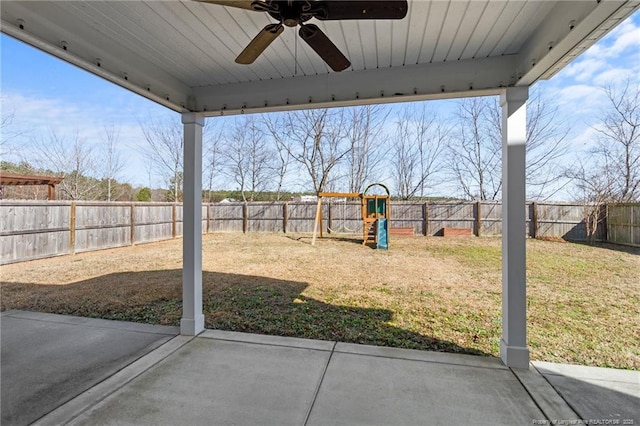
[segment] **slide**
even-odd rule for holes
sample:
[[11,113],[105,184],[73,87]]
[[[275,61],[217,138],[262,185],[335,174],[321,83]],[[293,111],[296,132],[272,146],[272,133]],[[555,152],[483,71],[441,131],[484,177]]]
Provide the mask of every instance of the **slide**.
[[381,249],[388,250],[388,220],[385,218],[381,218],[377,220],[377,235],[376,241],[377,243],[376,248]]

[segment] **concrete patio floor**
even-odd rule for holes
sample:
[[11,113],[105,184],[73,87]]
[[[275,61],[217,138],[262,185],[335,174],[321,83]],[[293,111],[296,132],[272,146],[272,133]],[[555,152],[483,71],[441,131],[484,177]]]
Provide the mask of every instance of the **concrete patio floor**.
[[1,315],[1,371],[2,425],[25,424],[58,425],[62,424],[209,425],[317,425],[530,424],[579,424],[580,419],[595,424],[640,424],[640,372],[535,362],[529,370],[511,370],[494,358],[410,350],[209,330],[196,337],[179,336],[176,328],[9,310]]

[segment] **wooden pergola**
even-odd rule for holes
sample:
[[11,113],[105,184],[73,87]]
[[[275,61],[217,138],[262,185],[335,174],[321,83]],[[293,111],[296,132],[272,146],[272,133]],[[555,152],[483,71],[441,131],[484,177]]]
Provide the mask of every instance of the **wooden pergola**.
[[7,186],[23,186],[46,185],[48,189],[47,198],[49,200],[55,200],[56,198],[55,186],[63,180],[63,177],[36,175],[9,174],[0,172],[0,188]]

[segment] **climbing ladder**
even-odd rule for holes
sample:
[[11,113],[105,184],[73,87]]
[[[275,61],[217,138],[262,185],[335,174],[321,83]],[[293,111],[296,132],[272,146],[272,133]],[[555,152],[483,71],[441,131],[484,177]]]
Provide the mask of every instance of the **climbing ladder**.
[[376,243],[377,239],[377,224],[378,220],[374,219],[366,218],[363,222],[363,245],[366,245],[368,243]]

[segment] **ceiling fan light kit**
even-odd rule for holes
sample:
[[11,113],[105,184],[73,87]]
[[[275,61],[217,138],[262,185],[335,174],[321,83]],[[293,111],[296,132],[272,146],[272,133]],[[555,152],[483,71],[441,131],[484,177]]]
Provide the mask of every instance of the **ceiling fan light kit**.
[[341,71],[350,67],[351,63],[320,28],[313,24],[306,24],[310,19],[315,18],[319,20],[377,20],[402,19],[406,16],[408,9],[407,0],[374,0],[370,1],[358,0],[242,0],[196,0],[203,2],[233,7],[259,12],[265,12],[279,22],[267,25],[236,58],[235,62],[241,64],[252,64],[284,30],[284,26],[291,27],[300,26],[299,35],[324,61],[334,71]]

